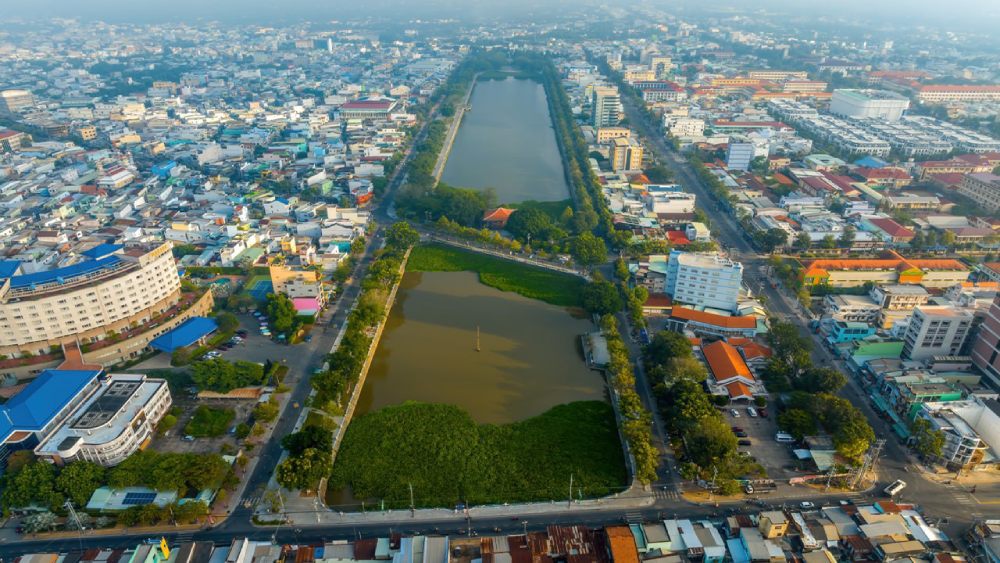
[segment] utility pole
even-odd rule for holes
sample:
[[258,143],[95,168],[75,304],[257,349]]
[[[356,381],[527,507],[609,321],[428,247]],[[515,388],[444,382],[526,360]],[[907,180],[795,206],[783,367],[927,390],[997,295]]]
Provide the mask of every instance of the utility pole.
[[415,517],[415,510],[414,495],[413,490],[412,483],[408,483],[409,488],[410,500],[410,506],[411,518]]
[[831,484],[831,482],[833,475],[834,466],[832,464],[830,468],[829,468],[826,482],[824,492],[828,492]]
[[713,464],[713,475],[709,490],[710,496],[709,501],[711,502],[714,498],[714,492],[716,483],[717,473],[717,467]]
[[572,504],[573,494],[573,475],[572,472],[570,477],[569,492],[567,508],[571,508]]

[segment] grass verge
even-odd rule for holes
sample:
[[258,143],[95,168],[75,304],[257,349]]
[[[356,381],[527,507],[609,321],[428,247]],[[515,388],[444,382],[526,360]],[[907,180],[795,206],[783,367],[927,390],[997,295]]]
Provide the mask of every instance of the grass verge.
[[475,504],[567,499],[570,474],[573,474],[574,498],[601,496],[620,490],[626,485],[627,476],[612,407],[603,401],[580,401],[557,406],[539,416],[506,425],[478,424],[464,411],[456,406],[410,402],[381,409],[356,418],[349,426],[335,464],[330,484],[331,490],[349,486],[357,498],[384,500],[386,507],[408,507],[411,484],[417,506],[451,506],[458,503]]
[[472,271],[478,273],[480,282],[491,287],[504,291],[511,291],[526,297],[540,300],[554,305],[570,307],[580,306],[580,295],[585,282],[582,278],[567,274],[526,265],[520,263],[439,244],[433,243],[417,246],[412,250],[407,266],[408,271]]

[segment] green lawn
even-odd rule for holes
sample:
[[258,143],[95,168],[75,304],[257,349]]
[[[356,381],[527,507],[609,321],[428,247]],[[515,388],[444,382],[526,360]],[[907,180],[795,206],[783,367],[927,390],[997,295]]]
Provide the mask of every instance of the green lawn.
[[478,272],[480,283],[505,291],[512,291],[521,295],[556,305],[571,307],[580,305],[580,294],[585,284],[584,279],[571,275],[538,268],[499,258],[439,244],[432,243],[418,246],[412,250],[407,266],[408,271],[469,271]]
[[557,406],[537,417],[505,425],[477,425],[467,413],[456,406],[410,402],[385,408],[357,417],[349,426],[334,467],[330,485],[331,491],[350,485],[355,497],[385,501],[386,507],[405,507],[409,505],[409,487],[412,483],[417,506],[450,506],[460,502],[475,504],[523,501],[566,500],[571,473],[573,478],[575,496],[590,497],[606,495],[625,487],[627,478],[623,455],[611,405],[600,401],[582,401]]
[[231,409],[216,409],[204,406],[199,406],[195,411],[191,419],[185,427],[185,434],[197,437],[216,437],[225,434],[228,430],[235,416],[235,412]]

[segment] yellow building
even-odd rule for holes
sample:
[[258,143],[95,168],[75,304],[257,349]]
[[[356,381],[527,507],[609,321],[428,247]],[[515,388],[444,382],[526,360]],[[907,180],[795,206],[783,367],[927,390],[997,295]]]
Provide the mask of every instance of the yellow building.
[[771,539],[785,536],[788,530],[789,523],[787,518],[782,511],[775,510],[761,512],[759,519],[758,528],[764,539]]
[[596,134],[596,139],[598,144],[603,144],[617,138],[626,138],[631,136],[631,132],[628,128],[622,127],[598,127]]
[[638,141],[630,137],[620,137],[612,140],[610,155],[611,166],[613,170],[617,171],[630,170],[642,170],[643,147]]
[[83,141],[91,141],[97,139],[97,128],[91,125],[86,126],[82,126],[77,129],[77,133]]

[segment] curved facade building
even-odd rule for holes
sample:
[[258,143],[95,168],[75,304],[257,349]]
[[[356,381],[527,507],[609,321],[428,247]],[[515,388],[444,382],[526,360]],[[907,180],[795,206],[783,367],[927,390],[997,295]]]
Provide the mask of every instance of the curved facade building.
[[84,344],[104,339],[110,333],[120,333],[147,323],[176,304],[180,297],[180,281],[169,243],[153,247],[100,245],[85,252],[76,263],[50,270],[23,275],[19,262],[0,261],[0,353],[9,356],[45,353],[53,346],[76,341]]

